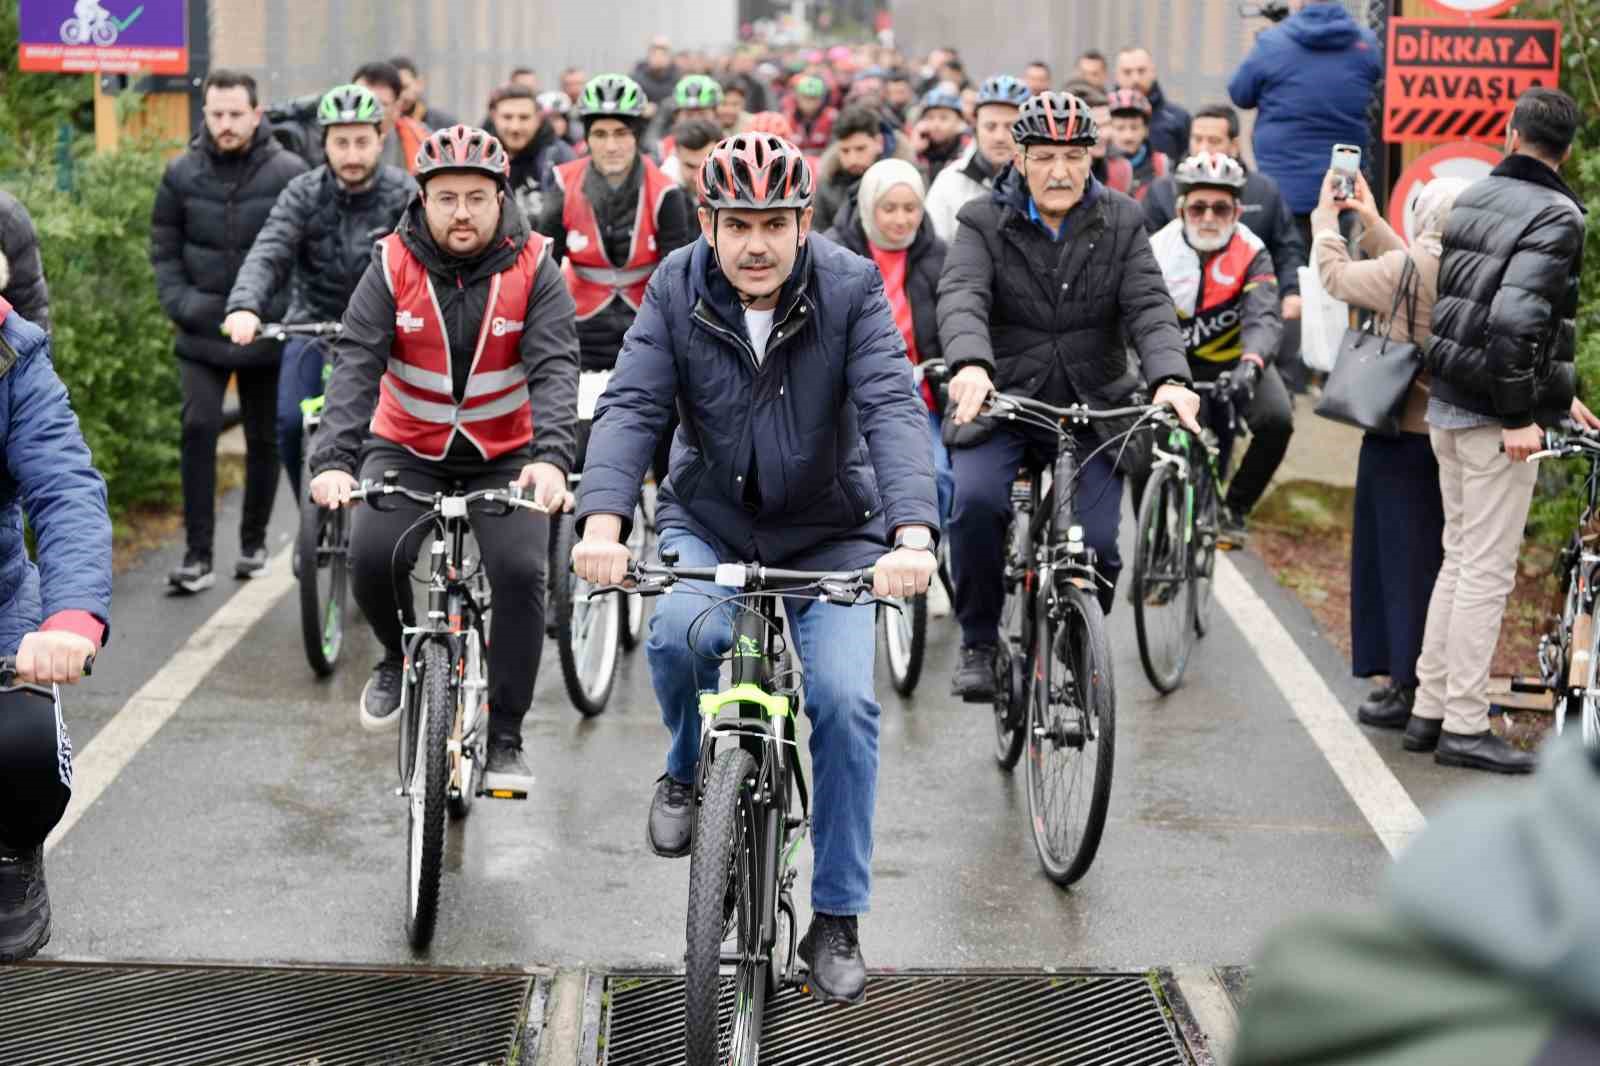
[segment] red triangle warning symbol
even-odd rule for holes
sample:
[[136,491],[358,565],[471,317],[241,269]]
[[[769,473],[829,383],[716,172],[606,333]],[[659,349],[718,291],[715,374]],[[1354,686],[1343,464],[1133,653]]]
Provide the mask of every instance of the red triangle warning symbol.
[[1547,66],[1551,63],[1549,57],[1539,43],[1537,36],[1530,36],[1516,54],[1513,60],[1516,64],[1522,64]]

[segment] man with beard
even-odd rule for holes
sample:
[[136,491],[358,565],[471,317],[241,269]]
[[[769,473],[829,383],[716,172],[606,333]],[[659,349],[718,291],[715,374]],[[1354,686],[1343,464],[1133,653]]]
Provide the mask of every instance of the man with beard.
[[[360,477],[377,482],[392,470],[402,486],[417,491],[504,489],[509,482],[530,490],[534,504],[556,513],[567,501],[567,476],[573,462],[578,370],[572,303],[543,237],[530,232],[514,199],[504,195],[510,162],[498,141],[480,129],[458,126],[432,134],[419,151],[416,174],[421,186],[394,232],[380,242],[345,311],[312,468],[312,501],[329,508],[348,505]],[[532,785],[522,750],[522,721],[531,703],[542,648],[549,525],[547,516],[519,509],[502,516],[474,513],[470,520],[493,600],[494,636],[488,655],[489,734],[485,789],[525,791]],[[385,652],[361,695],[362,727],[374,733],[399,727],[403,663],[403,628],[414,616],[409,575],[429,530],[412,509],[361,507],[354,512],[350,545],[350,586]]]
[[[246,444],[244,501],[237,577],[252,577],[264,571],[266,532],[278,481],[274,427],[279,359],[278,344],[263,340],[242,349],[220,334],[228,296],[247,252],[285,186],[307,168],[300,158],[284,150],[263,125],[254,79],[245,74],[218,69],[209,74],[202,88],[204,127],[187,152],[169,163],[153,205],[150,255],[161,306],[178,330],[176,344],[183,394],[181,464],[187,548],[182,565],[168,576],[174,592],[195,593],[211,587],[216,489],[216,444],[222,430],[222,404],[229,378],[235,375]],[[260,309],[266,317],[279,317],[288,307],[288,289],[279,288]]]
[[1182,158],[1189,141],[1190,117],[1186,110],[1166,98],[1149,51],[1141,46],[1134,45],[1123,49],[1117,55],[1116,78],[1117,88],[1134,90],[1144,96],[1151,106],[1149,140],[1152,147],[1172,158]]
[[430,131],[422,123],[404,114],[401,108],[403,82],[399,71],[388,62],[371,62],[359,67],[351,78],[352,83],[369,91],[376,98],[383,112],[382,163],[411,171],[415,163],[415,153]]
[[536,220],[541,216],[544,196],[554,185],[554,166],[576,159],[576,152],[558,136],[553,124],[546,120],[535,93],[525,86],[512,84],[499,88],[490,96],[490,112],[494,131],[510,157],[510,191],[527,219]]
[[[318,112],[326,163],[290,181],[251,248],[229,294],[224,330],[236,345],[253,344],[274,294],[290,290],[297,295],[285,319],[291,322],[338,321],[370,260],[374,243],[391,232],[417,188],[407,171],[381,163],[381,108],[371,92],[353,84],[336,87],[323,96]],[[277,445],[297,501],[301,491],[302,443],[301,400],[323,394],[324,346],[318,339],[294,337],[283,345],[277,393]]]
[[922,147],[918,157],[918,164],[925,171],[926,180],[933,181],[942,170],[957,160],[970,141],[966,134],[966,126],[960,96],[940,90],[934,90],[925,95],[917,125],[923,139]]
[[985,80],[979,88],[975,109],[976,138],[966,153],[953,165],[942,170],[931,186],[924,207],[936,235],[948,244],[955,236],[958,212],[963,205],[992,188],[995,176],[1013,159],[1016,151],[1011,129],[1020,108],[1030,95],[1024,84],[1012,75],[997,75]]
[[830,226],[843,221],[838,218],[867,169],[881,158],[895,157],[916,164],[914,151],[908,139],[900,136],[886,123],[873,103],[852,105],[842,114],[835,128],[836,140],[822,156],[817,171],[816,211]]
[[698,177],[703,161],[719,141],[723,139],[723,134],[716,124],[705,120],[679,122],[673,129],[673,154],[662,161],[662,172],[678,183],[683,192],[686,205],[698,202]]
[[[1246,516],[1261,497],[1286,452],[1293,429],[1291,400],[1277,371],[1269,362],[1277,352],[1282,330],[1273,260],[1263,241],[1239,221],[1239,197],[1247,179],[1241,166],[1225,153],[1199,153],[1182,162],[1175,172],[1179,215],[1150,240],[1184,332],[1190,371],[1196,381],[1228,380],[1233,409],[1242,414],[1253,440],[1227,490],[1221,518],[1221,539],[1226,546],[1242,547],[1246,537]],[[1222,449],[1220,468],[1226,472],[1232,441],[1225,409],[1212,401],[1207,412]]]
[[388,60],[400,75],[402,86],[399,102],[401,113],[431,130],[445,128],[458,124],[458,120],[430,103],[424,96],[426,89],[426,79],[413,60],[405,56],[396,56]]

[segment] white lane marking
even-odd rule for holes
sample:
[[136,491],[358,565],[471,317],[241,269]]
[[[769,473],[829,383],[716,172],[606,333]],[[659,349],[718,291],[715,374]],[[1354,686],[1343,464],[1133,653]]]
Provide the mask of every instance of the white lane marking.
[[59,843],[141,749],[177,711],[210,672],[296,583],[291,571],[292,544],[271,560],[267,574],[244,583],[211,617],[202,622],[172,658],[135,693],[75,758],[72,796],[67,811],[46,842],[47,853]]
[[1391,856],[1396,856],[1426,825],[1420,810],[1276,616],[1225,555],[1218,552],[1214,594],[1258,656],[1260,662]]
[[1205,1049],[1215,1066],[1221,1066],[1231,1061],[1238,1028],[1237,1012],[1231,998],[1214,970],[1205,966],[1174,967],[1173,976],[1205,1043]]

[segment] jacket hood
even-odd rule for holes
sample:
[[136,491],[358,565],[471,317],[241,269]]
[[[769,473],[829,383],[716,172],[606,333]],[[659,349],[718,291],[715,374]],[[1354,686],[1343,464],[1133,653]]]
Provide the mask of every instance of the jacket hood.
[[1492,972],[1503,974],[1554,1004],[1588,1017],[1600,1017],[1600,908],[1595,905],[1595,886],[1600,883],[1600,765],[1573,736],[1548,743],[1532,789],[1508,800],[1504,795],[1481,796],[1459,803],[1434,820],[1390,872],[1390,895],[1402,918],[1430,937]]
[[1283,32],[1303,47],[1313,50],[1339,50],[1351,46],[1360,37],[1360,29],[1341,3],[1326,1],[1309,4],[1283,24]]
[[1567,184],[1557,171],[1536,159],[1525,155],[1514,154],[1504,158],[1492,171],[1492,176],[1505,177],[1531,182],[1561,193],[1575,204],[1581,213],[1587,214],[1588,210],[1585,204]]
[[472,256],[463,258],[451,255],[438,247],[427,225],[420,195],[409,203],[396,228],[402,240],[430,272],[445,275],[458,275],[468,284],[504,269],[514,261],[529,237],[529,226],[514,197],[507,195],[502,198],[500,225],[495,236],[485,248]]

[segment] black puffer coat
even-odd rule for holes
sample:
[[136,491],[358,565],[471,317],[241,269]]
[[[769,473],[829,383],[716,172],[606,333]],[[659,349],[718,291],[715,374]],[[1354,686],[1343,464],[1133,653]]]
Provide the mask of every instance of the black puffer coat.
[[1122,405],[1139,384],[1139,371],[1126,348],[1137,350],[1146,382],[1190,381],[1183,335],[1144,227],[1143,209],[1132,199],[1094,182],[1065,220],[1066,238],[1057,244],[1028,216],[1028,191],[1020,175],[1010,165],[997,176],[993,193],[967,203],[958,214],[959,225],[940,279],[938,317],[944,357],[952,372],[966,365],[984,365],[997,388],[1060,405],[1080,401],[1101,408]]
[[1433,341],[1426,360],[1433,377],[1432,394],[1447,403],[1501,419],[1506,428],[1517,428],[1563,415],[1573,395],[1575,326],[1585,229],[1584,207],[1553,169],[1529,157],[1514,154],[1501,162],[1488,177],[1463,191],[1456,201],[1444,233],[1437,299],[1432,316]]
[[241,268],[228,299],[226,311],[249,310],[265,318],[262,309],[294,278],[294,298],[288,315],[289,321],[339,321],[352,293],[370,263],[375,242],[393,231],[409,202],[416,197],[417,186],[409,174],[396,167],[380,166],[370,187],[353,193],[343,187],[325,164],[292,180],[281,194]]
[[26,208],[11,194],[0,191],[0,252],[4,258],[4,279],[0,281],[0,295],[23,317],[49,333],[48,291],[43,271],[37,234]]
[[[161,306],[178,328],[176,347],[180,357],[224,367],[272,365],[279,357],[279,344],[263,340],[247,346],[237,346],[220,333],[228,297],[247,254],[284,188],[307,169],[305,162],[272,139],[264,122],[243,154],[221,154],[207,131],[199,132],[188,152],[170,162],[155,198],[150,252]],[[290,293],[285,285],[260,310],[264,320],[281,319],[288,308]]]
[[[906,288],[913,318],[913,333],[920,360],[929,360],[942,358],[937,315],[938,287],[948,248],[934,233],[929,220],[925,214],[920,227],[907,253]],[[824,235],[858,255],[868,259],[872,258],[867,236],[861,224],[857,199],[853,195],[846,209]]]

